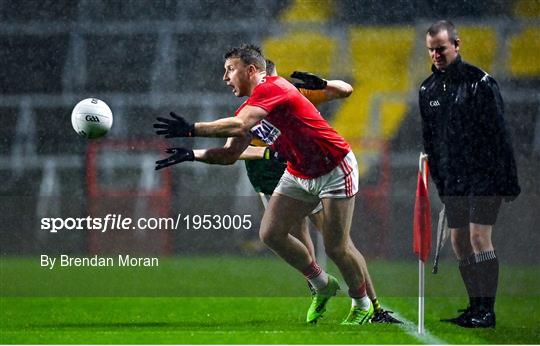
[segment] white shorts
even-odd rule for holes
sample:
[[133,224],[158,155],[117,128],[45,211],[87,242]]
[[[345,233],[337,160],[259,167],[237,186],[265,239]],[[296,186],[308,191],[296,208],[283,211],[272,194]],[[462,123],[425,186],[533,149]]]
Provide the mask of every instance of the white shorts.
[[[265,194],[261,192],[259,195],[263,204],[264,208],[266,209],[268,205],[269,200],[271,196],[269,195],[265,195]],[[322,202],[319,202],[316,207],[312,210],[311,215],[317,214],[319,212],[323,210],[323,207]]]
[[325,175],[311,179],[304,179],[297,177],[286,171],[284,173],[275,191],[276,192],[289,197],[300,200],[314,203],[323,198],[345,198],[354,196],[358,191],[358,164],[352,151],[350,151],[337,167]]

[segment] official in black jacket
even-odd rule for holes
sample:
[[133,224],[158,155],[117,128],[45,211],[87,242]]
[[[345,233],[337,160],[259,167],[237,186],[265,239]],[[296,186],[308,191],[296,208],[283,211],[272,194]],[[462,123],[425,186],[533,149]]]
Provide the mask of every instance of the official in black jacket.
[[446,320],[464,327],[495,327],[494,305],[498,280],[499,265],[491,240],[492,228],[495,223],[502,199],[513,200],[520,193],[514,156],[510,138],[504,119],[504,106],[496,81],[484,71],[463,61],[459,54],[460,42],[454,25],[448,21],[438,21],[427,30],[426,43],[432,62],[433,74],[422,83],[419,94],[419,103],[422,119],[423,140],[431,175],[446,209],[454,252],[459,260],[459,268],[469,296],[469,307],[458,317]]

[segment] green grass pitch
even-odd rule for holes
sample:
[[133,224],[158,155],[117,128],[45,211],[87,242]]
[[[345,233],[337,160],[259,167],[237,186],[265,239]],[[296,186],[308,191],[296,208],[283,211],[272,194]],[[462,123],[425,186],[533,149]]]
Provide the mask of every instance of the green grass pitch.
[[402,326],[374,324],[352,327],[338,325],[348,312],[350,301],[343,294],[331,300],[324,318],[315,326],[304,324],[305,313],[310,301],[306,286],[301,276],[274,257],[197,257],[161,259],[159,268],[68,268],[51,270],[39,268],[39,258],[4,258],[0,258],[0,344],[38,343],[43,344],[154,344],[158,343],[191,344],[417,344],[429,343],[474,344],[540,344],[539,319],[536,312],[540,309],[540,282],[538,266],[502,266],[497,311],[497,328],[488,330],[464,329],[439,322],[439,318],[456,315],[456,309],[464,307],[466,298],[454,263],[443,263],[437,276],[426,272],[426,336],[416,335],[417,291],[417,266],[416,262],[368,262],[382,304],[410,322]]

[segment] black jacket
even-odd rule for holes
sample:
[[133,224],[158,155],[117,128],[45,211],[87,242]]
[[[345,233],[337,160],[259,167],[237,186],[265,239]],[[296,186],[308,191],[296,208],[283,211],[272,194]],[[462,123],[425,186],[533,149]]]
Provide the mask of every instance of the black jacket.
[[422,119],[423,141],[428,160],[431,175],[437,187],[440,196],[503,196],[507,199],[514,199],[520,192],[515,161],[510,137],[504,118],[504,107],[497,83],[490,75],[478,68],[465,62],[459,56],[443,73],[432,66],[433,74],[422,83],[419,93],[419,103]]

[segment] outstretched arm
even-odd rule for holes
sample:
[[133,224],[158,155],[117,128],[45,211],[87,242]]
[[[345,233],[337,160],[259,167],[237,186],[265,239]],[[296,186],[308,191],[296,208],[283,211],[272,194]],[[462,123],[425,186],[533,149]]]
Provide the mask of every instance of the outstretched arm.
[[248,146],[251,140],[251,136],[246,136],[229,138],[224,146],[220,148],[202,149],[198,149],[194,150],[194,155],[195,161],[204,162],[210,164],[214,164],[229,165],[235,163],[241,156],[244,151]]
[[225,118],[210,122],[200,122],[194,124],[194,128],[195,136],[204,137],[240,137],[247,136],[251,128],[257,124],[261,120],[267,116],[268,112],[259,107],[247,105],[234,117]]
[[170,148],[165,151],[171,155],[167,158],[156,161],[156,170],[161,169],[179,163],[187,161],[199,161],[211,164],[217,164],[228,165],[234,163],[240,156],[250,143],[251,139],[250,129],[268,114],[263,108],[247,105],[238,113],[237,117],[219,119],[212,122],[189,123],[182,117],[177,115],[173,112],[170,113],[171,118],[157,118],[158,122],[153,125],[156,130],[156,134],[163,135],[167,138],[180,137],[192,137],[196,136],[205,137],[227,137],[229,138],[224,146],[220,148],[204,149],[192,150],[184,148]]
[[187,120],[171,111],[169,119],[160,117],[157,118],[158,122],[153,125],[156,130],[156,134],[165,136],[165,138],[184,137],[218,137],[223,138],[248,136],[250,129],[262,119],[267,116],[268,112],[262,108],[255,106],[246,105],[235,117],[222,118],[214,121],[208,122],[189,123]]
[[161,169],[180,163],[188,161],[199,161],[211,164],[215,164],[228,165],[233,164],[237,160],[244,150],[250,143],[251,137],[247,136],[248,137],[239,137],[229,138],[226,143],[222,148],[202,149],[193,150],[181,147],[169,148],[164,151],[171,155],[156,162],[155,170]]

